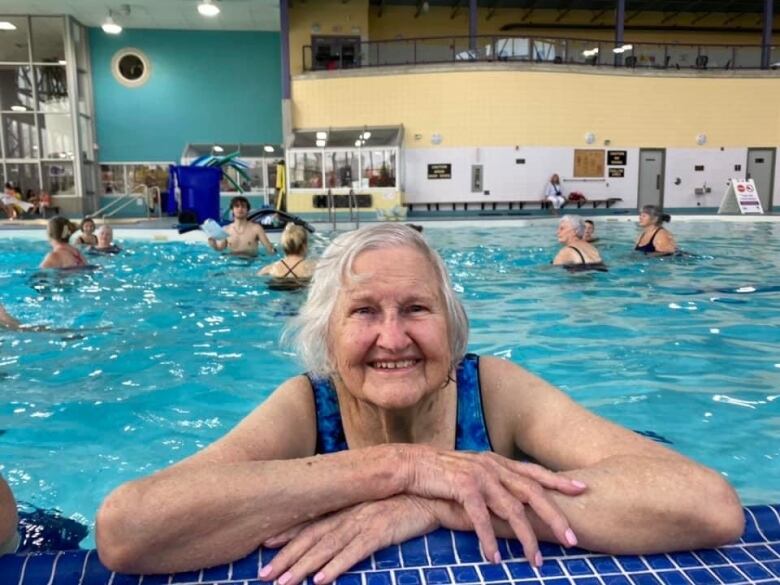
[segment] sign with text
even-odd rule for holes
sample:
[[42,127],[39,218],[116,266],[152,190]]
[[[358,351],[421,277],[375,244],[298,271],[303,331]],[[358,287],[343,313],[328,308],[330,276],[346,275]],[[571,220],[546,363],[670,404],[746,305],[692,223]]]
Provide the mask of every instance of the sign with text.
[[720,214],[734,213],[749,214],[763,214],[764,212],[754,181],[751,179],[744,180],[738,179],[732,179],[721,202],[718,212]]
[[451,163],[436,163],[434,164],[428,164],[428,179],[451,179]]
[[618,178],[623,178],[624,176],[625,169],[621,167],[612,167],[608,169],[608,175],[609,177]]
[[627,163],[627,151],[623,150],[611,150],[607,152],[607,165],[614,165],[625,166]]

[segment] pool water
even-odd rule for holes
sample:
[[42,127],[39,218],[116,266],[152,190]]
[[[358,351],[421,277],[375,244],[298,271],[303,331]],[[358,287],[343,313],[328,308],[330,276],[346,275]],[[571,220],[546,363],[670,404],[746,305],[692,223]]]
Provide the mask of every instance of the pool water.
[[[610,272],[571,274],[548,265],[558,248],[552,222],[536,222],[514,226],[426,228],[425,235],[443,255],[471,319],[470,351],[512,359],[565,390],[579,402],[626,427],[660,436],[674,448],[724,473],[734,484],[747,505],[780,501],[780,223],[682,222],[671,226],[687,257],[648,259],[630,252],[637,228],[632,223],[599,221],[599,245]],[[19,499],[46,508],[55,507],[90,526],[90,535],[81,545],[93,546],[94,513],[105,494],[122,482],[149,473],[193,453],[225,433],[286,378],[301,371],[291,352],[277,343],[286,319],[298,309],[304,294],[269,290],[255,273],[263,263],[219,257],[203,244],[120,242],[127,250],[119,256],[96,258],[97,271],[43,275],[35,268],[46,251],[46,243],[8,237],[0,240],[0,302],[21,321],[77,329],[77,334],[0,331],[0,469]],[[320,252],[328,234],[314,246]]]

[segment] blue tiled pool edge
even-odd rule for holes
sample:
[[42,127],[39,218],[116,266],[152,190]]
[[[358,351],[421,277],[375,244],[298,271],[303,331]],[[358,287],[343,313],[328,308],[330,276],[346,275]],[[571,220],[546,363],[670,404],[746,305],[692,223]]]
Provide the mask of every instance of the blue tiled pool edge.
[[[337,585],[455,585],[480,584],[609,585],[662,585],[757,584],[780,583],[780,505],[745,507],[746,529],[740,542],[719,549],[639,556],[611,556],[589,553],[581,549],[566,550],[556,545],[544,544],[542,550],[545,557],[545,564],[537,573],[524,559],[518,543],[514,541],[500,541],[504,562],[499,565],[485,563],[474,534],[442,530],[377,552],[337,580]],[[0,556],[0,585],[143,585],[176,584],[258,585],[257,575],[261,567],[273,558],[275,551],[261,550],[230,564],[192,572],[169,575],[140,576],[114,574],[102,566],[94,549],[45,553]]]

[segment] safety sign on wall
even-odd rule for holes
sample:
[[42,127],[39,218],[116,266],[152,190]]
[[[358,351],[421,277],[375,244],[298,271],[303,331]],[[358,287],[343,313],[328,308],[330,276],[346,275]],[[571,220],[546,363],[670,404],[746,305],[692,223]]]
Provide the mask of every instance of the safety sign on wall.
[[762,214],[764,213],[757,189],[753,180],[731,179],[731,180],[721,202],[718,212],[720,214],[736,213],[747,214]]

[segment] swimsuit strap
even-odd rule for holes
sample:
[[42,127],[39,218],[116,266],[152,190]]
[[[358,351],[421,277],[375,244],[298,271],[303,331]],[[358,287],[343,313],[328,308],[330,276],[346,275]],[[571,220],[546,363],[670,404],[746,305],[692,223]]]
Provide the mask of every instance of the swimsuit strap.
[[286,278],[290,275],[296,278],[300,278],[294,271],[295,268],[305,260],[302,258],[291,267],[286,263],[284,259],[279,260],[287,269],[287,272],[280,278]]
[[582,265],[587,263],[585,258],[581,251],[577,248],[573,246],[569,246],[569,248],[574,250],[580,257]]
[[[474,354],[467,354],[456,369],[457,394],[457,404],[455,450],[463,451],[492,451],[483,409],[479,376],[479,357]],[[348,446],[341,417],[337,394],[331,378],[320,378],[307,373],[314,395],[316,414],[317,440],[316,454],[324,454],[347,450]]]

